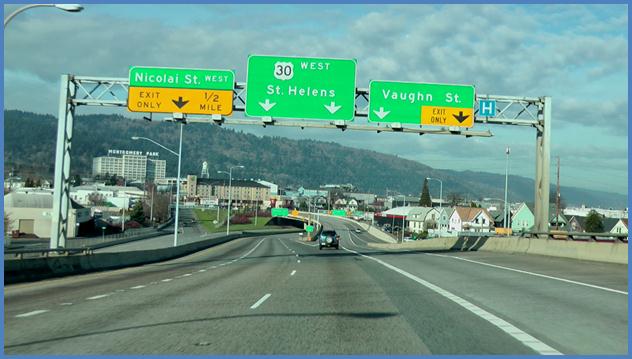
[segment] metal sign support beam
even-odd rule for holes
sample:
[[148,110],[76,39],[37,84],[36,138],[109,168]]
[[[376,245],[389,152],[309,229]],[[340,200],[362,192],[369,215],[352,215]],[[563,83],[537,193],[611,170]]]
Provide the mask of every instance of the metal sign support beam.
[[51,220],[50,249],[65,248],[68,234],[68,218],[70,203],[70,195],[69,197],[70,183],[71,145],[72,141],[75,105],[72,100],[76,94],[76,86],[70,75],[62,75],[61,80],[61,87],[59,109],[54,181],[53,208]]
[[550,143],[551,121],[551,97],[544,97],[542,105],[538,115],[542,117],[542,124],[541,128],[537,128],[536,141],[536,161],[535,196],[536,198],[534,212],[535,222],[534,227],[534,231],[543,232],[548,232],[549,228],[549,203],[550,181]]

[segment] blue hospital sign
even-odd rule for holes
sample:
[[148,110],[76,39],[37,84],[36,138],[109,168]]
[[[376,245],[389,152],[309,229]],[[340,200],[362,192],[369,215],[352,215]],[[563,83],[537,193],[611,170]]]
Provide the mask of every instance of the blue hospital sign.
[[479,100],[478,103],[479,106],[479,110],[478,115],[482,117],[495,117],[496,111],[496,100]]

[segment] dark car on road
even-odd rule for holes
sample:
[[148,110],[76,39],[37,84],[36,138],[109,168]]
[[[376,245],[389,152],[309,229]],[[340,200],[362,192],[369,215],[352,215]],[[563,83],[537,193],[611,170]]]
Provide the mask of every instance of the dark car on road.
[[319,239],[319,249],[323,250],[321,249],[324,247],[334,247],[339,250],[339,244],[340,236],[333,230],[325,230],[320,234]]

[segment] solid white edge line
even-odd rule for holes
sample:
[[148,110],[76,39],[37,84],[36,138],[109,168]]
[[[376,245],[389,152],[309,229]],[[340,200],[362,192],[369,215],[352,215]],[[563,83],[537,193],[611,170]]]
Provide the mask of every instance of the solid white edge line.
[[267,293],[254,304],[249,308],[251,309],[255,309],[259,306],[272,295],[269,293]]
[[14,317],[18,318],[23,317],[28,317],[44,313],[50,311],[48,310],[36,310],[30,312],[19,314]]
[[451,258],[469,262],[482,265],[516,272],[529,275],[545,278],[588,287],[616,293],[621,294],[628,295],[628,292],[595,285],[577,281],[557,277],[521,270],[492,264],[468,259],[456,256],[441,255],[437,254],[429,253],[425,253],[428,255]]
[[495,326],[523,344],[540,354],[547,355],[562,355],[562,353],[537,339],[511,324],[489,312],[446,290],[422,279],[410,273],[376,258],[342,247],[344,250],[372,260],[412,280],[452,301]]

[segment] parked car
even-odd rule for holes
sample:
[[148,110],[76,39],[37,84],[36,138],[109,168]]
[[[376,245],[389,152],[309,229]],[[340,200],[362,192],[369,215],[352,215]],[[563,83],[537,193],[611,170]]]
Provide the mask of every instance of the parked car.
[[323,247],[334,247],[339,250],[339,243],[340,237],[336,232],[335,230],[323,230],[319,238],[319,248],[321,251]]

